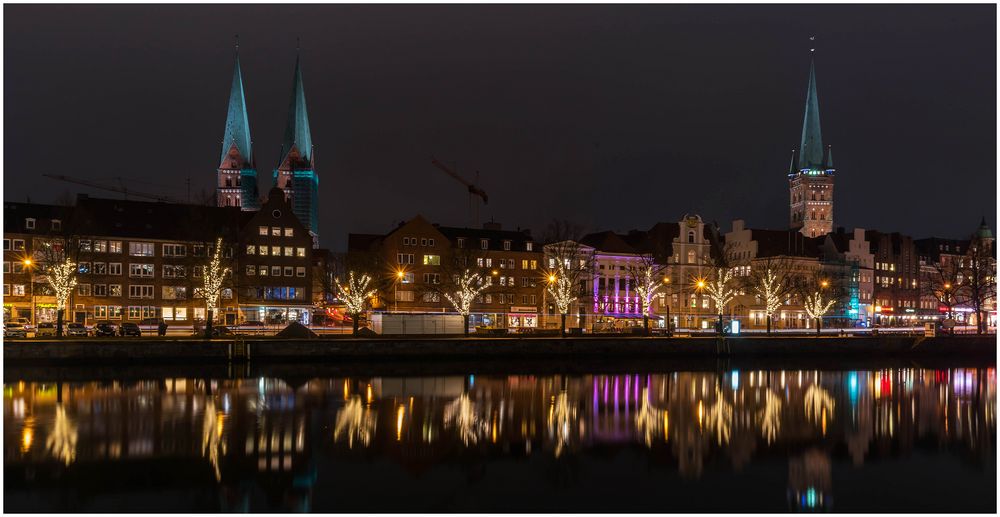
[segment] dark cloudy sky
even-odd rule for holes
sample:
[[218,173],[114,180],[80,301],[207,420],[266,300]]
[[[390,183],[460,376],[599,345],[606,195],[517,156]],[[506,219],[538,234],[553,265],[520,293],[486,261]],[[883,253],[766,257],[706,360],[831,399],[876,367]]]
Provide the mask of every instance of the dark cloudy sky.
[[552,218],[566,218],[594,230],[644,228],[694,211],[728,229],[731,219],[742,218],[752,227],[785,227],[788,218],[786,173],[790,152],[799,142],[809,62],[809,36],[814,35],[824,143],[832,144],[837,170],[835,225],[907,232],[916,236],[961,236],[972,231],[983,214],[996,227],[996,6],[734,5],[559,6],[321,6],[58,6],[4,5],[4,199],[49,202],[83,189],[39,177],[46,171],[110,182],[121,176],[131,187],[186,197],[185,179],[190,177],[196,197],[213,186],[233,64],[233,35],[237,32],[262,192],[269,188],[286,118],[297,36],[301,37],[305,84],[321,189],[320,231],[323,245],[343,249],[347,232],[382,232],[417,213],[444,224],[461,225],[469,221],[468,197],[463,188],[428,163],[433,154],[471,178],[477,169],[491,203],[482,213],[505,224],[540,229]]

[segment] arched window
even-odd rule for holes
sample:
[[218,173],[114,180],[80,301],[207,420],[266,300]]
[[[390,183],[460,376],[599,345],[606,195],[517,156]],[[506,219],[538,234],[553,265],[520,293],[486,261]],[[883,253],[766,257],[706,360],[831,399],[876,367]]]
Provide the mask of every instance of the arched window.
[[695,241],[695,232],[693,231],[689,231],[688,234],[688,243],[694,243]]
[[690,264],[694,264],[696,261],[696,252],[693,250],[689,250],[687,253],[687,262]]

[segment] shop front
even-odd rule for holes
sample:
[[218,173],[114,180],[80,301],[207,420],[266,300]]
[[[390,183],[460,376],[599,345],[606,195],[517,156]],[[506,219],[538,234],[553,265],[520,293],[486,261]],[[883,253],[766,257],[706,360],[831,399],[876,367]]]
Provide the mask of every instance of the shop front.
[[[239,308],[239,312],[226,313],[227,323],[230,319],[234,320],[234,324],[239,324],[245,321],[259,321],[267,325],[284,325],[293,322],[297,322],[304,325],[309,325],[311,322],[312,308],[309,306],[247,306]],[[238,315],[242,315],[242,321],[235,321],[240,319]]]

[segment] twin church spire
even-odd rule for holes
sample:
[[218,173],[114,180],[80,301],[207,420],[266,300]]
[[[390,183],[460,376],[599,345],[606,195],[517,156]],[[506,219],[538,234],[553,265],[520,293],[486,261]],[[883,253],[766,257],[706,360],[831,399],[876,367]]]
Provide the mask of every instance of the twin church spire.
[[[313,147],[302,77],[300,57],[297,53],[287,122],[278,161],[273,173],[273,186],[282,190],[293,206],[293,210],[314,237],[314,244],[318,245],[317,229],[318,223],[318,179],[313,168]],[[217,206],[237,206],[245,210],[259,210],[262,201],[258,191],[256,161],[251,134],[242,72],[239,55],[239,44],[237,38],[235,62],[220,160],[217,173],[218,179],[216,195]]]

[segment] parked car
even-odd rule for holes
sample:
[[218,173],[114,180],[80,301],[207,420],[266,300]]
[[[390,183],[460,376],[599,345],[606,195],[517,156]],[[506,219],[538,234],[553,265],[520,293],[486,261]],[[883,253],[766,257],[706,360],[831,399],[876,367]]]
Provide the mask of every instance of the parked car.
[[234,334],[228,327],[222,326],[213,326],[212,331],[212,337],[224,337],[233,336]]
[[133,336],[138,337],[142,335],[142,332],[140,328],[136,323],[130,322],[125,322],[120,325],[119,330],[119,334],[122,336]]
[[264,326],[264,322],[259,320],[247,320],[242,322],[239,326],[242,327],[262,327]]
[[43,322],[38,324],[38,326],[35,332],[35,337],[51,337],[56,335],[56,324],[51,322]]
[[4,324],[4,334],[3,334],[5,338],[27,338],[27,331],[24,325],[17,323],[11,323],[9,322]]
[[147,318],[140,321],[138,325],[141,331],[146,332],[153,333],[157,333],[160,323],[164,321],[160,318]]
[[68,324],[66,331],[66,335],[70,336],[79,337],[84,337],[88,336],[88,330],[83,323],[78,323],[74,322]]
[[12,322],[22,325],[26,330],[26,331],[30,331],[34,330],[34,325],[31,324],[29,318],[20,317]]
[[118,329],[116,325],[107,321],[102,322],[98,322],[94,327],[94,335],[98,337],[111,336],[116,336],[118,333]]

